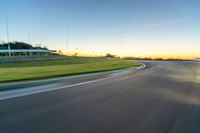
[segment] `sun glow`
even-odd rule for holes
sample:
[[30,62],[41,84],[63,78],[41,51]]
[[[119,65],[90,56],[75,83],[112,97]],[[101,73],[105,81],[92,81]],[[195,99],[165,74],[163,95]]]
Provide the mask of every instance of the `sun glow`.
[[190,59],[188,60],[193,59],[199,57],[200,57],[200,53],[199,56],[197,53],[185,54],[178,54],[162,53],[164,54],[158,53],[152,53],[150,54],[146,53],[138,52],[134,54],[134,52],[132,52],[132,54],[129,52],[111,52],[113,51],[107,52],[95,52],[79,51],[80,52],[74,51],[72,51],[68,53],[66,52],[61,53],[64,55],[77,56],[89,56],[93,57],[104,56],[108,53],[115,55],[119,57],[131,57],[140,58],[144,58],[159,59],[157,58],[166,59]]

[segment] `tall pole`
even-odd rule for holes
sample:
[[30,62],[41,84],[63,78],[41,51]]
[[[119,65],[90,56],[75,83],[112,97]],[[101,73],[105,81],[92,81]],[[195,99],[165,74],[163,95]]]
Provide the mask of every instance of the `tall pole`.
[[66,53],[68,57],[69,53],[69,37],[68,28],[66,28],[66,39],[67,51],[66,52],[68,53]]
[[29,30],[27,31],[28,43],[32,45],[31,34]]
[[10,46],[9,33],[8,22],[7,17],[7,15],[5,19],[6,29],[7,36],[8,48],[9,53],[8,51],[9,55],[10,57],[11,55],[10,48],[11,50]]
[[[27,33],[28,37],[28,42],[31,46],[32,45],[31,40],[31,34],[29,30],[28,31]],[[29,52],[29,56],[32,56],[34,54],[31,52]]]

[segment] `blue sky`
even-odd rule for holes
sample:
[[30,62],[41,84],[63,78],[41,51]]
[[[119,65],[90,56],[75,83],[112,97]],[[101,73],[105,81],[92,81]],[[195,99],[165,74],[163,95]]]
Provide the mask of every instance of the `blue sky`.
[[5,16],[7,15],[11,42],[12,41],[20,41],[31,42],[32,44],[39,43],[53,49],[61,49],[66,52],[66,29],[68,29],[69,35],[69,48],[71,52],[75,52],[76,47],[78,52],[93,54],[100,54],[111,53],[126,56],[126,55],[156,57],[182,57],[180,56],[195,57],[200,56],[200,16],[200,1],[196,0],[0,0],[0,40],[6,41]]

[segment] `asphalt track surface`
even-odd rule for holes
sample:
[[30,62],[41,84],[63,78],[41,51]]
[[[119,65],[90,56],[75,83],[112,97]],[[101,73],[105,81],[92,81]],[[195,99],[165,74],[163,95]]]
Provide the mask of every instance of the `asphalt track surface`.
[[136,71],[131,71],[127,74],[103,80],[56,90],[8,99],[0,100],[0,132],[3,133],[200,133],[200,64],[192,62],[182,62],[170,61],[162,62],[159,61],[155,62],[145,62],[147,68]]

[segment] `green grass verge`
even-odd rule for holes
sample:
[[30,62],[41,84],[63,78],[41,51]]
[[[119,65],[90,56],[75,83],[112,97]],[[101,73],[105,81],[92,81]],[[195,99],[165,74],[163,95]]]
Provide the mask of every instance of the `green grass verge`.
[[26,62],[10,63],[0,63],[0,82],[7,82],[23,80],[38,79],[53,77],[78,74],[96,72],[104,71],[113,70],[130,67],[134,66],[138,66],[140,65],[132,61],[127,60],[115,59],[92,58],[75,58],[73,59],[59,60],[39,61]]

